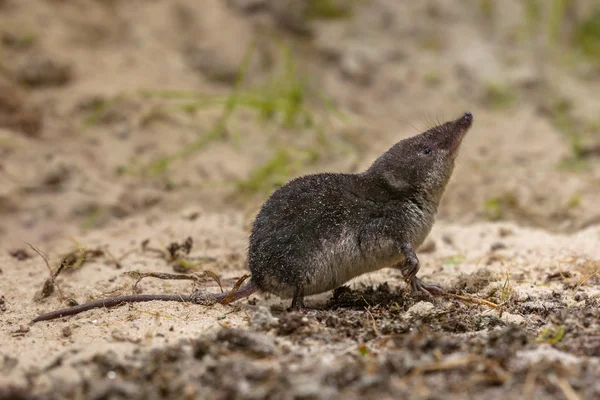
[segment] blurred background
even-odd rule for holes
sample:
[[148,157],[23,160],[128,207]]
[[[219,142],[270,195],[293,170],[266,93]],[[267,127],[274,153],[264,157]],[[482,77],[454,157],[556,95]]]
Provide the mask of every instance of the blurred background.
[[440,220],[458,223],[504,220],[557,232],[569,232],[600,223],[600,0],[427,0],[417,1],[385,0],[0,0],[0,244],[21,246],[23,240],[40,243],[76,235],[133,215],[166,216],[192,206],[206,211],[234,209],[247,211],[248,222],[272,190],[295,176],[315,172],[357,172],[367,168],[372,161],[395,142],[470,110],[476,121],[465,142],[455,172],[440,210]]

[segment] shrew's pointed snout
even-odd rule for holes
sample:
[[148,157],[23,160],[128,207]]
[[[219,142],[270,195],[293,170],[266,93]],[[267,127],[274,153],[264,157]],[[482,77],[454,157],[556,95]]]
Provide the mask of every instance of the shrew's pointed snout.
[[467,110],[462,116],[448,124],[443,136],[444,147],[450,150],[450,153],[454,156],[456,156],[461,143],[467,131],[471,127],[473,120],[473,114]]
[[467,111],[460,117],[454,121],[454,123],[459,125],[460,126],[465,126],[469,127],[472,124],[473,120],[473,115],[471,112]]

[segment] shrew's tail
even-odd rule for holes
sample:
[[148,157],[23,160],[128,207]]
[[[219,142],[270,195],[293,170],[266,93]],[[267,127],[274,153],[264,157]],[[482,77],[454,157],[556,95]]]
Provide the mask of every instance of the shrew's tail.
[[168,301],[185,302],[208,305],[217,302],[225,305],[237,300],[247,297],[258,291],[258,287],[251,280],[242,287],[243,282],[249,277],[245,274],[236,284],[229,293],[224,293],[216,295],[210,295],[210,297],[194,295],[163,295],[159,294],[155,295],[134,295],[124,296],[102,299],[75,306],[54,311],[40,315],[32,320],[33,323],[43,321],[74,315],[89,310],[97,308],[106,308],[118,306],[127,303],[154,301]]

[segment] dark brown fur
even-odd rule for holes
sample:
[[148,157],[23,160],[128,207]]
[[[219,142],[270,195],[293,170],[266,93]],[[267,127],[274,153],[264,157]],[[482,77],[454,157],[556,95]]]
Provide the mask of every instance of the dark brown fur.
[[439,202],[452,173],[461,142],[474,119],[469,112],[456,120],[444,123],[416,136],[398,142],[376,160],[367,171],[357,174],[342,174],[326,173],[304,176],[291,181],[273,193],[260,210],[251,232],[248,258],[251,280],[258,290],[272,293],[284,298],[292,298],[292,308],[302,307],[304,296],[332,290],[359,275],[387,267],[399,268],[413,290],[431,294],[443,292],[437,285],[426,284],[416,277],[420,266],[415,251],[423,242],[433,225]]

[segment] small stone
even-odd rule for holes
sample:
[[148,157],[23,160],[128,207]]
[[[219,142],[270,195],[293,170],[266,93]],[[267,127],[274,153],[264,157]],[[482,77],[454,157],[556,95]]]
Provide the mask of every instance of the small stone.
[[517,351],[513,362],[518,363],[524,363],[527,365],[535,366],[540,364],[543,360],[550,362],[561,363],[566,366],[575,366],[581,363],[582,359],[572,354],[558,350],[547,344],[541,344],[538,348],[534,349],[523,350]]
[[269,308],[263,306],[259,306],[251,315],[250,320],[250,325],[253,330],[261,331],[265,331],[270,329],[276,326],[278,320],[272,314]]
[[278,323],[277,332],[280,335],[289,335],[298,331],[307,325],[308,321],[301,313],[297,312],[291,312],[284,314],[278,319]]
[[189,66],[193,69],[198,71],[208,79],[212,81],[220,82],[230,84],[235,82],[239,68],[238,63],[233,60],[228,59],[222,52],[217,49],[203,48],[198,49],[191,49],[187,51],[186,58]]
[[575,301],[579,302],[587,299],[588,297],[587,293],[583,292],[579,292],[575,294],[574,299]]
[[495,242],[497,243],[493,243],[490,247],[490,250],[493,251],[501,250],[506,248],[506,246],[504,243],[500,242]]
[[449,245],[453,245],[454,242],[451,236],[447,235],[443,235],[442,237],[442,241],[446,244]]
[[19,248],[21,249],[16,249],[9,251],[9,255],[14,258],[20,261],[26,260],[32,257],[25,249]]
[[51,165],[48,165],[40,178],[39,186],[43,187],[47,189],[57,189],[62,187],[72,176],[73,169],[72,167],[61,162],[57,162]]
[[240,329],[224,328],[217,333],[217,340],[227,343],[229,348],[233,350],[248,352],[258,357],[265,357],[275,354],[276,350],[273,339],[269,336],[260,333],[241,330]]
[[65,302],[66,305],[70,307],[73,307],[79,305],[79,304],[76,300],[72,298],[68,298]]
[[270,0],[270,7],[273,19],[280,29],[285,30],[298,35],[311,35],[312,31],[308,17],[309,5],[307,1],[303,0]]
[[474,321],[475,329],[478,330],[491,329],[497,326],[503,326],[506,324],[497,317],[498,316],[487,314],[480,314],[475,316]]
[[377,65],[381,63],[383,58],[382,54],[369,47],[363,46],[353,46],[344,53],[340,62],[340,69],[343,75],[348,79],[359,85],[367,86],[372,82],[373,78],[376,74]]
[[60,86],[64,85],[72,80],[72,70],[71,66],[65,63],[54,60],[44,56],[36,56],[27,59],[19,69],[16,74],[17,80],[31,87]]
[[504,312],[501,317],[500,319],[507,324],[517,325],[521,325],[525,324],[525,318],[519,315]]
[[23,90],[10,82],[0,77],[0,128],[6,128],[20,132],[30,137],[37,137],[40,135],[43,123],[42,114],[39,109],[29,104],[27,95]]
[[431,302],[420,301],[409,308],[407,312],[412,315],[420,317],[425,317],[431,315],[435,307]]
[[62,335],[65,337],[70,337],[72,333],[71,327],[69,326],[65,326],[62,330]]
[[20,325],[18,329],[13,332],[14,335],[17,336],[21,336],[29,332],[30,331],[29,327],[28,327],[24,325]]

